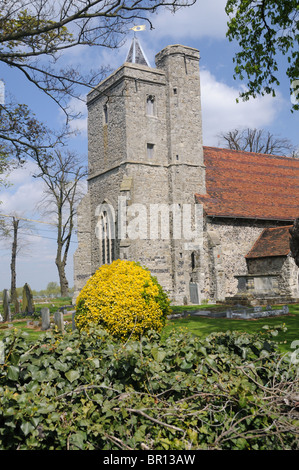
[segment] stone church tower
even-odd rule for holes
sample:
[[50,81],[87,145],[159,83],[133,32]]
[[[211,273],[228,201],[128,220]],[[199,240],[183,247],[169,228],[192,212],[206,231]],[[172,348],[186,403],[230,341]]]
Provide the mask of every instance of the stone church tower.
[[202,240],[201,229],[202,218],[195,211],[203,206],[195,203],[195,194],[205,194],[205,171],[203,158],[199,65],[199,51],[193,48],[177,45],[168,46],[155,56],[156,68],[150,67],[138,42],[134,37],[126,62],[88,94],[87,102],[88,110],[88,158],[89,164],[88,193],[81,202],[78,212],[78,249],[74,255],[75,288],[77,294],[89,278],[102,264],[121,258],[137,261],[146,266],[168,292],[174,303],[182,304],[190,301],[190,295],[197,295],[202,289],[202,280],[196,269],[199,263]]
[[298,269],[291,256],[289,242],[289,228],[299,213],[299,160],[286,157],[202,146],[201,99],[198,50],[180,45],[169,45],[155,56],[156,68],[150,66],[138,41],[134,37],[125,63],[89,93],[87,101],[88,111],[88,154],[89,166],[88,191],[78,208],[78,248],[74,256],[75,298],[88,279],[102,264],[110,263],[115,259],[126,259],[136,261],[147,267],[168,292],[173,304],[198,304],[205,300],[243,302],[290,302],[299,299]]

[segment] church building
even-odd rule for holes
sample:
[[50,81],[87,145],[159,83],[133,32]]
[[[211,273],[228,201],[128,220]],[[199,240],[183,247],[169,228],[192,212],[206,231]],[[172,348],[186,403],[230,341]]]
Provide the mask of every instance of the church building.
[[90,92],[87,97],[88,117],[88,191],[78,207],[78,248],[74,256],[75,297],[98,267],[117,259],[133,260],[148,268],[169,294],[173,304],[199,304],[205,301],[225,301],[260,303],[291,302],[299,298],[298,283],[298,270],[290,254],[289,241],[289,229],[299,214],[299,160],[291,158],[203,146],[199,62],[199,50],[181,45],[169,45],[155,56],[155,67],[150,66],[138,40],[134,38],[125,63]]

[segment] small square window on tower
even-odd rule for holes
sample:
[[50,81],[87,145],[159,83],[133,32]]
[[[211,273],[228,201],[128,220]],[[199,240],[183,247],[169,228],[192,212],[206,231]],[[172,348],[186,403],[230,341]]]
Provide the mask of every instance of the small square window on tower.
[[151,159],[154,157],[154,144],[150,143],[147,143],[147,156],[150,160]]

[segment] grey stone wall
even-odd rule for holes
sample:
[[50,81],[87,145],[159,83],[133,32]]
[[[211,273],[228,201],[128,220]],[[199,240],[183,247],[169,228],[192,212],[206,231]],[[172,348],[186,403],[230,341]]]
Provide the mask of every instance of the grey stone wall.
[[73,303],[75,303],[77,296],[87,281],[91,274],[91,218],[92,220],[90,209],[90,195],[88,192],[83,198],[80,203],[77,210],[77,231],[78,247],[73,257],[74,269],[74,289]]
[[[125,158],[126,153],[125,114],[125,108],[124,104],[125,98],[124,84],[116,84],[112,88],[107,91],[107,94],[99,95],[97,100],[88,98],[87,104],[88,106],[88,153],[89,177],[93,177],[119,165]],[[104,111],[104,105],[107,105],[108,113],[108,122],[105,124]]]
[[292,298],[297,299],[299,299],[299,270],[294,260],[291,255],[288,255],[282,269],[282,275],[285,280],[289,294]]
[[[101,254],[101,241],[98,234],[97,227],[99,223],[99,218],[101,211],[101,205],[106,204],[110,205],[113,207],[115,214],[115,218],[117,218],[118,200],[119,191],[124,173],[124,168],[121,166],[106,172],[101,175],[97,176],[89,181],[90,206],[91,210],[91,236],[90,240],[91,248],[91,270],[93,275],[102,263]],[[115,237],[116,235],[114,250],[115,250],[114,257],[115,259],[119,257],[119,247],[117,234],[117,230],[116,230]],[[115,229],[118,229],[116,223]]]
[[265,223],[261,223],[249,221],[214,219],[207,219],[206,228],[205,250],[203,254],[205,267],[206,276],[205,295],[216,300],[223,300],[228,296],[234,296],[237,292],[238,282],[234,275],[247,274],[247,267],[245,257],[260,234],[265,226]]
[[281,256],[277,257],[269,257],[253,259],[247,259],[248,273],[251,274],[275,274],[280,273],[286,260],[286,256]]
[[[151,68],[134,64],[125,64],[88,95],[87,105],[88,111],[89,175],[93,177],[128,161],[147,161],[147,155],[146,142],[155,135],[158,147],[156,154],[162,157],[160,141],[163,147],[163,124],[162,115],[164,103],[161,94],[161,87],[166,84],[163,73]],[[146,99],[148,95],[154,95],[159,103],[157,107],[157,116],[149,119],[146,113]],[[105,123],[104,106],[107,106],[108,122]]]

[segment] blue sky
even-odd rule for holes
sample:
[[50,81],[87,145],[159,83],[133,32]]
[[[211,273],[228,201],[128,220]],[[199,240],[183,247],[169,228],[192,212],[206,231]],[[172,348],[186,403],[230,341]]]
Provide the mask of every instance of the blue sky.
[[[151,17],[155,29],[137,33],[146,55],[153,67],[155,54],[169,44],[181,44],[199,49],[201,57],[200,62],[201,90],[203,122],[203,145],[219,146],[218,134],[238,127],[249,127],[262,128],[278,136],[290,139],[293,144],[299,148],[298,130],[299,122],[299,113],[290,113],[291,105],[288,80],[281,74],[281,85],[275,98],[267,96],[237,104],[236,99],[245,84],[233,79],[233,56],[237,49],[236,44],[230,43],[225,36],[227,18],[224,10],[225,0],[214,0],[208,1],[199,0],[191,7],[180,10],[174,15],[167,11],[162,11]],[[55,264],[55,231],[51,225],[41,224],[33,224],[34,231],[29,235],[25,235],[26,248],[20,251],[17,261],[17,285],[22,286],[26,281],[35,290],[45,289],[49,281],[59,281]],[[10,187],[6,189],[0,188],[0,214],[16,213],[25,218],[48,221],[36,207],[42,198],[44,189],[41,181],[31,177],[36,168],[31,160],[26,166],[9,174]],[[63,121],[62,113],[53,102],[25,80],[21,75],[0,65],[0,79],[4,80],[6,93],[12,94],[18,102],[27,104],[39,118],[51,127],[59,126]],[[133,34],[130,30],[126,42],[120,49],[114,51],[97,48],[79,47],[64,54],[63,63],[77,65],[86,70],[108,65],[114,70],[124,62]],[[86,110],[83,102],[72,100],[71,106],[82,112],[82,118],[72,124],[82,133],[71,139],[69,146],[78,149],[87,160]],[[0,289],[10,288],[10,242],[1,241],[0,250],[1,261],[0,270]],[[67,275],[71,287],[73,284],[73,254],[76,248],[76,237],[74,237],[67,267]],[[87,91],[82,90],[83,97]]]

